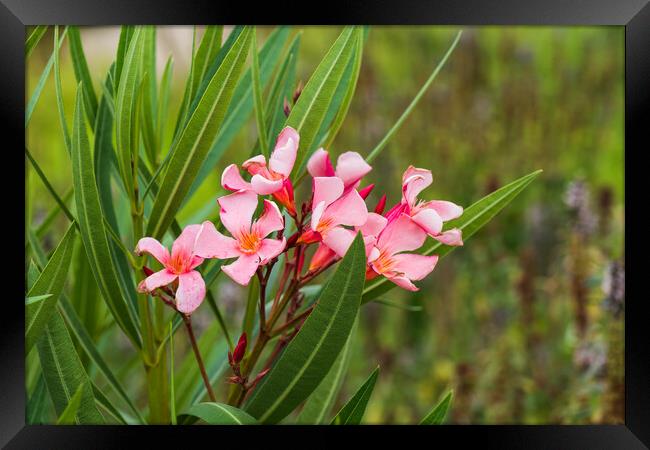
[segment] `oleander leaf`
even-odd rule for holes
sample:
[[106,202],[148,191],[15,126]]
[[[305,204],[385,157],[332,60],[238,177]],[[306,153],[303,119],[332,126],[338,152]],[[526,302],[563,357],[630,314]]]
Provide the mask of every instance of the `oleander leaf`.
[[75,190],[75,201],[82,240],[95,278],[100,288],[103,297],[116,322],[137,347],[141,347],[141,339],[137,319],[131,306],[127,301],[128,295],[123,293],[117,278],[117,273],[110,250],[95,176],[93,158],[86,131],[84,105],[82,98],[83,90],[78,87],[74,114],[72,148],[72,164],[73,182]]
[[76,352],[72,341],[59,312],[55,311],[51,317],[40,340],[37,345],[40,361],[45,381],[57,415],[62,415],[77,390],[81,389],[81,396],[80,403],[73,417],[73,422],[79,424],[100,424],[105,421],[96,406],[92,384],[86,373]]
[[443,423],[445,419],[451,404],[453,397],[453,391],[450,390],[438,404],[424,417],[420,423],[420,425],[439,425]]
[[256,32],[254,32],[252,42],[253,46],[252,51],[253,60],[251,69],[254,101],[254,108],[257,126],[258,138],[259,143],[263,155],[268,158],[270,151],[268,145],[268,141],[266,133],[266,128],[264,106],[262,97],[263,89],[261,85],[259,56],[257,50],[257,41]]
[[97,97],[93,87],[91,78],[81,40],[80,33],[78,27],[70,26],[68,33],[69,47],[76,80],[83,83],[85,105],[88,121],[94,128],[98,105]]
[[38,44],[48,29],[48,25],[37,25],[32,31],[26,40],[25,45],[25,58],[27,59],[30,55],[33,50]]
[[72,397],[69,401],[63,412],[59,416],[56,421],[56,425],[65,425],[74,424],[76,415],[81,404],[81,400],[84,392],[84,385],[80,384]]
[[322,424],[326,423],[327,415],[331,410],[336,400],[336,396],[340,389],[348,369],[355,332],[358,323],[357,319],[343,349],[338,355],[336,360],[325,377],[307,400],[300,414],[297,419],[297,423],[302,424]]
[[150,214],[146,235],[161,239],[173,221],[175,216],[190,188],[213,142],[222,123],[233,93],[235,84],[239,78],[250,45],[251,33],[248,27],[240,36],[230,50],[214,75],[182,132],[174,148]]
[[200,419],[209,424],[214,425],[252,425],[257,423],[255,419],[244,411],[235,407],[226,404],[211,402],[203,402],[191,406],[184,415],[193,416]]
[[299,332],[288,345],[269,372],[260,382],[243,408],[262,423],[276,423],[283,419],[314,391],[329,371],[344,346],[351,332],[358,311],[360,298],[365,278],[366,255],[363,241],[359,233],[323,290],[312,312],[305,321]]
[[76,226],[72,223],[36,281],[27,294],[27,298],[35,298],[50,295],[43,300],[26,303],[25,314],[25,352],[28,353],[41,336],[54,311],[58,300],[62,292],[70,267],[76,234]]
[[379,367],[377,367],[350,400],[344,405],[331,422],[332,425],[356,425],[360,424],[364,414],[375,384],[379,371]]
[[286,126],[290,126],[297,130],[300,135],[300,143],[293,171],[294,175],[300,172],[307,158],[315,149],[317,134],[325,120],[332,97],[343,77],[348,62],[357,44],[357,40],[362,33],[362,28],[346,27],[339,36],[317,67],[305,86],[285,123]]
[[[461,230],[464,242],[485,225],[531,183],[543,170],[537,170],[506,185],[483,198],[464,210],[462,216],[457,219],[445,223],[445,229],[457,228]],[[362,299],[362,304],[375,299],[396,286],[382,277],[371,283],[364,291]],[[444,246],[437,241],[421,254],[428,255],[436,254],[442,258],[457,247]]]

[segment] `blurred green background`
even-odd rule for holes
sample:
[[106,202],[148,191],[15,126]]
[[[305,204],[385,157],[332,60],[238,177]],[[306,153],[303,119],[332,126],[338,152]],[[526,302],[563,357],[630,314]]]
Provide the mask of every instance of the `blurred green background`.
[[[400,176],[409,164],[433,170],[434,184],[421,195],[427,199],[448,199],[466,207],[498,187],[541,167],[545,172],[483,230],[444,259],[414,294],[394,289],[384,299],[401,307],[373,303],[363,307],[350,368],[337,404],[351,396],[377,364],[382,368],[364,420],[371,423],[416,423],[450,387],[455,393],[448,423],[623,423],[623,304],[622,279],[624,196],[624,27],[467,27],[455,52],[410,117],[377,160],[367,181],[378,184],[368,203],[372,206],[384,191],[390,203],[400,200]],[[359,83],[347,118],[330,151],[335,155],[351,149],[367,155],[401,114],[447,49],[459,28],[431,26],[371,27],[364,51]],[[70,164],[59,129],[53,79],[50,75],[27,129],[27,145],[61,195],[71,187]],[[246,160],[257,137],[252,115],[215,170],[181,212],[181,223],[215,217],[221,169],[230,163]],[[175,119],[187,75],[192,43],[192,27],[158,27],[158,75],[170,53],[175,60],[170,123]],[[82,38],[96,92],[115,54],[120,28],[82,28]],[[121,372],[134,396],[143,391],[135,353],[117,330],[103,334],[98,345]],[[297,76],[305,82],[340,31],[340,27],[304,27]],[[213,289],[234,331],[241,322],[246,292],[223,276]],[[54,203],[36,176],[29,178],[30,221],[36,227]],[[27,62],[28,99],[51,53],[52,34],[50,30]],[[76,84],[66,41],[60,55],[66,113],[70,124]],[[67,225],[66,219],[58,216],[56,226],[44,238],[48,249],[60,239]],[[215,320],[206,306],[196,313],[199,334]],[[259,34],[260,44],[270,29],[262,27]],[[177,342],[179,356],[185,342]]]

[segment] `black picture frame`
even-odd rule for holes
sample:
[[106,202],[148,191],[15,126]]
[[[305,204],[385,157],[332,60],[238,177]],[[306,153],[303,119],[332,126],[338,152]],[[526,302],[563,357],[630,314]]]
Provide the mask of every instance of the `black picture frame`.
[[[628,299],[625,316],[625,425],[597,425],[385,427],[300,427],[300,432],[319,432],[316,448],[337,444],[357,433],[381,439],[396,437],[399,443],[410,445],[411,438],[438,446],[447,440],[456,446],[473,442],[492,448],[582,448],[597,449],[647,448],[650,444],[650,357],[642,281],[648,238],[643,226],[643,157],[648,148],[648,124],[650,120],[650,6],[647,0],[525,0],[492,1],[488,0],[377,0],[370,2],[332,0],[319,5],[283,0],[252,5],[244,2],[149,0],[136,3],[132,0],[0,0],[0,26],[2,61],[0,65],[0,107],[4,132],[3,158],[12,157],[17,161],[7,162],[4,168],[21,166],[19,146],[24,145],[25,69],[24,47],[26,26],[40,24],[83,25],[249,23],[256,24],[396,24],[490,25],[624,25],[625,32],[625,240],[632,243],[626,247],[625,260]],[[266,433],[265,440],[270,443],[275,433],[296,432],[296,427],[259,427],[227,430],[205,427],[25,426],[24,357],[24,306],[18,299],[25,294],[5,290],[0,346],[0,444],[12,448],[109,448],[134,446],[142,437],[150,448],[159,443],[198,444],[198,438],[217,446],[225,434],[235,439]],[[10,188],[11,178],[5,176],[4,207],[17,217],[24,197],[15,193],[21,189]],[[5,230],[4,251],[24,252],[21,239],[6,237],[25,232],[17,221],[11,230]],[[12,276],[6,271],[4,287],[19,286],[14,281],[25,274]],[[417,434],[404,441],[404,432]],[[14,200],[17,205],[9,207],[6,200]]]

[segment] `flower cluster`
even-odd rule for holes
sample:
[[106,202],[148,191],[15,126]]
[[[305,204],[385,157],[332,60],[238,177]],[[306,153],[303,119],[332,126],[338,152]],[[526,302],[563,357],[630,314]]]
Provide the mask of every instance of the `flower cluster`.
[[[397,285],[411,291],[419,290],[412,282],[421,280],[433,270],[439,258],[435,255],[428,256],[412,253],[423,245],[428,236],[446,245],[463,245],[461,231],[457,229],[443,230],[444,222],[457,218],[463,213],[462,207],[448,201],[419,199],[418,195],[432,183],[431,171],[410,166],[403,174],[401,200],[385,212],[386,194],[370,213],[365,201],[375,185],[360,188],[361,180],[373,169],[360,154],[351,151],[340,154],[334,167],[327,150],[318,149],[307,162],[307,170],[312,179],[312,196],[297,210],[291,176],[294,167],[300,139],[295,129],[286,126],[278,136],[275,147],[268,160],[261,154],[244,162],[240,168],[251,176],[247,182],[236,163],[226,167],[221,178],[222,187],[232,193],[218,198],[221,224],[229,236],[224,234],[210,221],[186,227],[173,245],[171,255],[156,239],[145,237],[139,241],[135,251],[139,254],[149,253],[165,267],[161,270],[151,274],[139,284],[140,291],[149,293],[173,283],[176,309],[185,314],[191,314],[205,297],[205,283],[196,269],[206,258],[237,259],[221,268],[224,273],[240,285],[247,285],[261,267],[276,261],[279,256],[291,248],[302,249],[296,258],[296,273],[300,274],[304,262],[305,248],[315,243],[316,249],[309,262],[307,275],[320,273],[344,256],[357,233],[361,233],[364,240],[367,259],[366,279],[383,276]],[[284,209],[297,226],[297,232],[285,239],[285,219],[279,207]],[[264,197],[262,211],[254,221],[260,196]]]

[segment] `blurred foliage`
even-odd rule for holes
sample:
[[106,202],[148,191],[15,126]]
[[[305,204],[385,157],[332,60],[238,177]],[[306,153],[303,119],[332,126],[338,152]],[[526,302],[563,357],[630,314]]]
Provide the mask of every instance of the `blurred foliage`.
[[[377,184],[371,199],[387,192],[390,202],[399,200],[401,174],[409,164],[432,169],[435,181],[422,198],[444,198],[466,206],[500,186],[538,168],[545,169],[541,177],[471,241],[442,262],[414,294],[392,289],[385,300],[423,308],[414,312],[372,302],[363,307],[348,374],[334,410],[340,408],[378,363],[382,369],[365,415],[368,423],[417,423],[448,388],[455,389],[448,423],[621,423],[623,419],[623,318],[610,307],[614,294],[601,288],[604,275],[623,257],[624,35],[623,27],[466,27],[458,47],[419,105],[375,163],[369,178]],[[371,27],[365,47],[359,82],[348,116],[330,151],[336,154],[352,149],[366,155],[406,107],[450,43],[457,27]],[[70,165],[58,124],[53,77],[49,77],[26,134],[29,148],[61,195],[71,186]],[[213,173],[181,211],[181,225],[206,217],[214,218],[221,170],[230,162],[243,162],[257,139],[252,115]],[[96,91],[114,54],[118,30],[83,28],[82,37]],[[298,79],[306,80],[340,30],[336,27],[304,27],[298,66]],[[159,41],[172,40],[176,68],[172,82],[171,115],[178,111],[185,82],[180,76],[191,51],[191,28],[161,27]],[[122,369],[120,380],[138,368],[138,357],[118,332],[102,333],[98,348]],[[229,323],[240,324],[247,292],[223,278],[212,287]],[[29,219],[36,227],[54,204],[36,176],[29,178]],[[30,57],[26,75],[29,97],[52,50],[50,30]],[[71,124],[75,84],[67,41],[60,54],[66,115]],[[44,237],[49,252],[69,225],[62,215]],[[214,321],[206,305],[195,316],[199,331]],[[145,377],[137,375],[126,384],[130,394],[141,392]],[[175,341],[177,365],[189,350],[183,339]],[[98,321],[93,332],[99,335],[106,321]],[[260,29],[260,42],[269,31]]]

